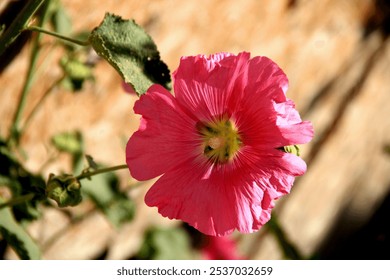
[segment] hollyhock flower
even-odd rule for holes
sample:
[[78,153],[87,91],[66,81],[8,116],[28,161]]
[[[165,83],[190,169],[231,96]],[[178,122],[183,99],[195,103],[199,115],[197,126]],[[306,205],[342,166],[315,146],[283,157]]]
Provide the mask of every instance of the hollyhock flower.
[[225,236],[223,237],[207,236],[204,244],[202,248],[201,247],[201,252],[203,259],[212,260],[235,260],[244,259],[238,252],[236,242],[233,240]]
[[129,139],[126,149],[126,159],[131,175],[138,180],[146,180],[162,175],[147,192],[144,200],[148,206],[156,206],[160,214],[171,219],[180,219],[206,234],[216,236],[223,236],[237,230],[246,234],[259,230],[269,219],[275,200],[290,192],[295,176],[303,175],[307,168],[305,162],[295,155],[282,151],[281,147],[309,142],[313,136],[313,129],[310,122],[302,121],[292,101],[286,98],[285,94],[288,87],[287,77],[273,61],[265,57],[257,57],[251,58],[249,53],[244,52],[236,55],[221,52],[207,57],[202,55],[183,57],[178,68],[173,74],[175,96],[159,85],[154,85],[134,104],[134,111],[142,116],[139,128]]

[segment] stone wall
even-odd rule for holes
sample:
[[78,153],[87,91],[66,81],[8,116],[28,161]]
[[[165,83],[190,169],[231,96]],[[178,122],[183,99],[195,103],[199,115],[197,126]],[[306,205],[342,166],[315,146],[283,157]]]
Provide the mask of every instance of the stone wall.
[[[279,64],[289,77],[290,85],[288,96],[294,100],[303,118],[314,122],[315,138],[311,143],[302,147],[302,154],[308,165],[308,172],[296,181],[291,194],[277,202],[276,211],[289,239],[308,257],[330,242],[329,237],[342,228],[344,234],[357,229],[369,219],[390,191],[390,157],[384,153],[384,146],[390,143],[390,82],[390,46],[387,29],[389,10],[387,1],[353,0],[294,0],[261,1],[257,0],[214,0],[184,1],[174,0],[134,1],[70,1],[62,1],[72,19],[74,31],[90,30],[99,24],[106,11],[120,15],[124,18],[133,18],[150,33],[171,70],[176,69],[181,56],[203,53],[248,51],[255,55],[268,56]],[[69,168],[69,158],[60,154],[56,161],[44,164],[54,154],[49,144],[49,136],[65,130],[81,129],[85,133],[87,152],[100,161],[109,164],[124,164],[124,145],[138,123],[138,117],[132,113],[132,106],[136,98],[122,92],[120,76],[102,60],[97,66],[95,84],[88,84],[84,92],[73,94],[60,88],[46,100],[42,110],[36,115],[22,140],[22,145],[28,155],[25,164],[29,169],[37,171],[44,165],[44,173],[63,171]],[[44,219],[31,225],[31,231],[45,249],[44,259],[76,259],[95,258],[104,252],[106,257],[112,259],[129,258],[137,251],[145,229],[152,224],[168,226],[176,224],[159,216],[156,210],[143,206],[143,195],[149,184],[130,193],[140,204],[135,222],[118,230],[113,229],[108,222],[87,203],[81,207],[64,212],[51,209],[45,212]],[[28,62],[29,47],[26,47],[0,76],[0,134],[6,134],[15,108],[16,99],[21,89]],[[278,259],[283,257],[276,242],[265,228],[256,234],[238,236],[241,251],[249,257],[256,259]],[[46,46],[39,62],[39,76],[33,85],[33,90],[28,100],[27,111],[31,110],[38,99],[60,74],[57,62],[61,54]],[[71,217],[86,211],[91,211],[84,219],[73,224]],[[130,180],[128,171],[120,171],[120,176],[125,182]]]

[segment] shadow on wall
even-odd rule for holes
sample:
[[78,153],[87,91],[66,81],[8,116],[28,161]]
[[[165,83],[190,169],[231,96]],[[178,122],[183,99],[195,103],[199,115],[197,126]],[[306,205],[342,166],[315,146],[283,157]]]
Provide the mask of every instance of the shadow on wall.
[[[345,260],[390,260],[390,225],[388,216],[390,212],[390,191],[386,197],[368,222],[360,226],[356,226],[356,222],[351,215],[345,214],[340,216],[333,229],[326,240],[318,251],[314,259]],[[343,212],[341,213],[348,213],[348,211]]]
[[[390,260],[390,225],[388,215],[390,212],[390,191],[369,221],[362,225],[346,208],[335,223],[331,232],[318,250],[314,258],[319,259],[344,260],[348,259],[357,260]],[[374,31],[380,31],[384,39],[388,38],[390,34],[390,2],[387,0],[375,0],[375,9],[368,17],[365,26],[365,39]],[[386,189],[390,190],[390,186]]]
[[384,38],[388,37],[390,34],[390,2],[387,0],[374,0],[375,6],[373,12],[369,15],[365,25],[365,37],[366,37],[376,30],[380,30]]

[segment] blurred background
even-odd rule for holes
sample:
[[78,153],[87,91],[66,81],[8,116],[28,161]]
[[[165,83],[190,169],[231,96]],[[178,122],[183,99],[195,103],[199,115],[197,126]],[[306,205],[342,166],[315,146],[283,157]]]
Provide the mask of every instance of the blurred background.
[[[106,11],[127,18],[132,18],[150,34],[171,71],[176,70],[181,56],[190,55],[248,51],[253,56],[266,56],[277,62],[286,73],[290,82],[288,97],[294,100],[303,120],[313,121],[315,136],[311,143],[301,147],[301,154],[308,164],[307,173],[296,181],[291,193],[277,202],[275,210],[287,239],[307,258],[322,259],[390,259],[390,152],[390,40],[390,3],[385,0],[207,0],[190,1],[170,0],[138,1],[128,0],[86,1],[66,0],[61,3],[71,25],[72,32],[90,31],[101,23]],[[96,61],[94,72],[95,80],[87,81],[80,92],[73,93],[63,87],[57,87],[34,116],[21,140],[21,145],[25,152],[24,165],[28,170],[44,173],[46,178],[49,173],[70,172],[70,155],[54,152],[50,145],[50,137],[61,132],[78,130],[83,133],[86,152],[98,161],[110,165],[125,164],[125,145],[128,138],[137,128],[139,117],[133,114],[132,107],[137,97],[123,91],[121,78],[106,61]],[[182,226],[179,221],[171,221],[160,216],[155,208],[149,208],[143,204],[143,196],[153,181],[128,190],[128,194],[137,204],[134,220],[116,228],[88,201],[77,207],[63,210],[52,208],[43,209],[43,217],[29,225],[29,231],[41,246],[44,259],[129,259],[137,257],[151,228],[167,229]],[[9,55],[10,63],[2,57],[0,80],[0,134],[7,136],[28,65],[32,41],[27,41]],[[53,47],[55,39],[44,36],[37,75],[27,102],[26,113],[30,112],[42,95],[62,74],[58,61],[64,55],[62,51]],[[275,237],[265,227],[256,233],[247,235],[233,234],[237,254],[247,259],[281,259],[285,257]],[[25,1],[0,1],[1,20],[14,17],[12,10],[7,10],[10,4],[21,4]],[[122,187],[134,183],[126,169],[118,172]],[[13,251],[3,244],[0,248],[4,259],[17,258]],[[194,245],[199,236],[186,227],[185,231]],[[201,258],[201,254],[194,253],[190,258]],[[184,258],[189,256],[173,255],[169,258]]]

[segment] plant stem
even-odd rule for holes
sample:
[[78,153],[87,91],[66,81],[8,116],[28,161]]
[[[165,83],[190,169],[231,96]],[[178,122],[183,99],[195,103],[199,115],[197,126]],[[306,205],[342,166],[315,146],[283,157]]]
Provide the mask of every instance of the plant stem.
[[[31,53],[29,66],[22,92],[20,96],[15,114],[13,120],[12,124],[9,138],[14,141],[18,142],[20,138],[19,135],[19,124],[21,116],[26,104],[27,95],[31,87],[37,61],[40,50],[40,46],[41,34],[37,34],[39,35],[35,37],[32,48]],[[40,25],[43,25],[47,20],[48,8],[48,4],[44,6],[41,19]]]
[[26,28],[25,29],[25,30],[34,31],[47,34],[63,40],[79,45],[84,46],[88,46],[90,45],[89,41],[83,41],[68,37],[52,31],[46,30],[38,26],[30,26]]
[[84,172],[76,177],[77,180],[79,180],[103,173],[105,173],[117,170],[124,169],[128,168],[126,164],[122,164],[124,165],[120,165],[106,168],[98,169],[97,170]]
[[21,12],[17,15],[15,19],[12,23],[5,31],[0,38],[0,56],[7,49],[20,34],[31,18],[36,12],[45,0],[32,0],[30,1],[26,1],[26,5]]
[[7,207],[9,207],[18,204],[26,202],[30,200],[35,196],[33,195],[35,194],[31,193],[29,194],[28,194],[11,199],[4,203],[1,203],[0,205],[0,209]]
[[21,137],[21,136],[28,126],[36,113],[38,112],[38,110],[43,103],[43,102],[53,91],[56,87],[58,85],[62,82],[65,77],[63,75],[62,77],[56,80],[46,91],[36,105],[31,112],[26,118],[22,127],[20,128],[19,133],[19,137]]
[[302,260],[303,258],[302,254],[299,251],[294,244],[291,243],[288,239],[275,214],[276,213],[272,213],[272,217],[266,225],[272,234],[273,234],[277,241],[286,258],[288,259],[297,260]]

